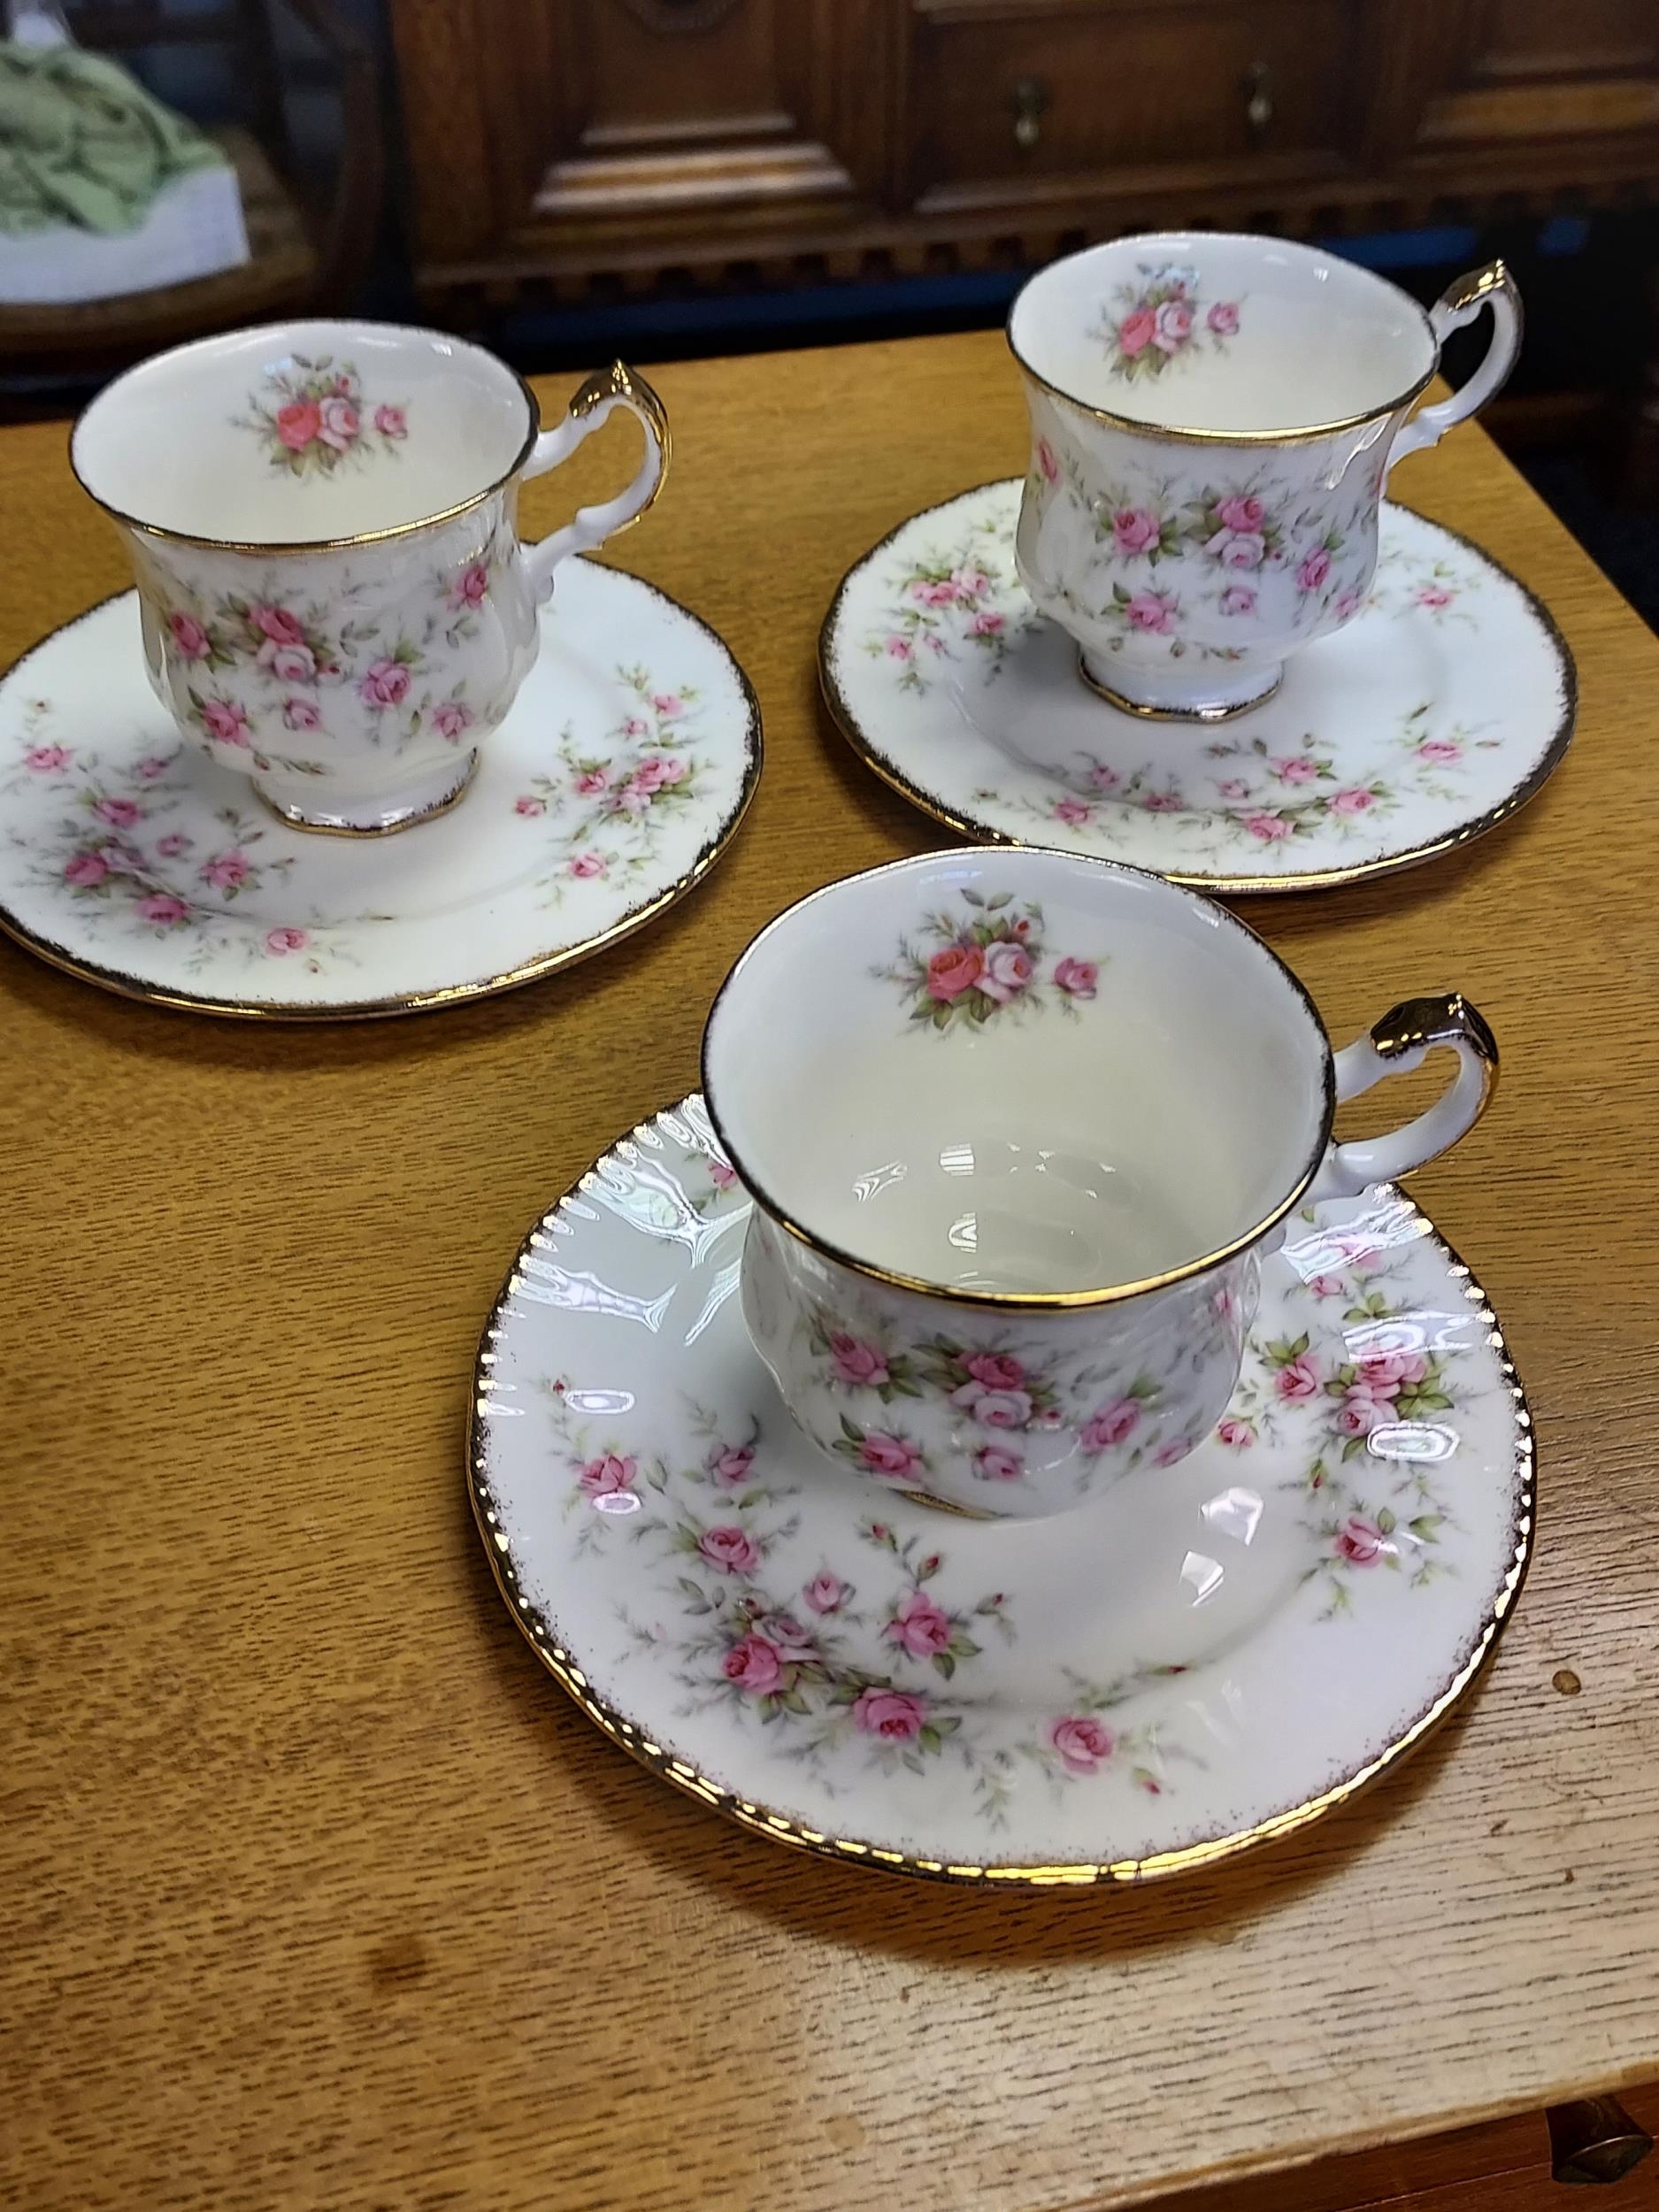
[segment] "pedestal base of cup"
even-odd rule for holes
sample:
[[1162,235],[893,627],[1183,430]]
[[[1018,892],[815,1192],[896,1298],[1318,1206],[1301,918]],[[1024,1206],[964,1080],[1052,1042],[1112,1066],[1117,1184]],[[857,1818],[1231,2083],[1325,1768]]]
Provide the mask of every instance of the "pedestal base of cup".
[[478,767],[479,755],[474,751],[434,774],[411,781],[389,795],[320,803],[316,786],[308,780],[290,777],[266,777],[254,780],[255,793],[268,808],[293,827],[311,833],[350,837],[373,837],[396,833],[442,815],[459,802],[470,785]]
[[1142,718],[1205,724],[1227,720],[1264,703],[1276,694],[1283,680],[1283,663],[1257,664],[1226,679],[1212,672],[1203,676],[1162,679],[1130,678],[1114,666],[1110,681],[1099,662],[1079,649],[1079,674],[1088,687],[1115,709]]

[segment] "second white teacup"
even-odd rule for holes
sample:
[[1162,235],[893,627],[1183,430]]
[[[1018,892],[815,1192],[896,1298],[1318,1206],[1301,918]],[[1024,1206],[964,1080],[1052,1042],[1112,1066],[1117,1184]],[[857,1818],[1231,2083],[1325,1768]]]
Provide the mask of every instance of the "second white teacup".
[[[1519,350],[1519,294],[1501,261],[1468,274],[1428,311],[1386,280],[1315,248],[1264,237],[1202,233],[1128,236],[1055,262],[1027,282],[1009,316],[1008,340],[1024,373],[1033,449],[1017,536],[1018,571],[1036,605],[1078,640],[1085,677],[1117,706],[1141,713],[1211,721],[1256,703],[1277,688],[1286,657],[1348,622],[1363,603],[1376,564],[1379,503],[1390,466],[1475,412],[1503,383]],[[1482,365],[1455,397],[1407,417],[1437,368],[1444,337],[1485,309],[1494,315],[1493,339]]]
[[[1496,1071],[1496,1050],[1485,1021],[1455,995],[1408,1002],[1336,1056],[1305,990],[1267,946],[1221,908],[1154,877],[1110,863],[1038,849],[950,851],[901,862],[836,883],[784,912],[749,947],[717,997],[704,1037],[703,1087],[716,1132],[756,1202],[741,1264],[742,1306],[750,1335],[800,1427],[828,1453],[876,1483],[981,1515],[1043,1517],[1084,1502],[1135,1467],[1179,1461],[1213,1429],[1236,1386],[1263,1255],[1276,1248],[1292,1208],[1402,1175],[1456,1141],[1482,1110]],[[1447,1094],[1404,1127],[1366,1143],[1332,1143],[1334,1107],[1440,1045],[1454,1048],[1461,1065]]]
[[[620,363],[581,384],[557,426],[542,432],[536,399],[521,378],[482,348],[435,332],[369,322],[303,321],[238,332],[184,345],[128,371],[90,403],[72,434],[71,462],[82,485],[121,527],[134,566],[150,683],[185,737],[299,828],[372,834],[408,826],[452,805],[467,788],[481,742],[505,716],[538,651],[538,606],[550,595],[558,563],[625,527],[656,499],[669,458],[669,426],[658,396]],[[628,489],[528,548],[517,536],[518,486],[560,463],[619,405],[637,416],[645,433],[645,457]]]

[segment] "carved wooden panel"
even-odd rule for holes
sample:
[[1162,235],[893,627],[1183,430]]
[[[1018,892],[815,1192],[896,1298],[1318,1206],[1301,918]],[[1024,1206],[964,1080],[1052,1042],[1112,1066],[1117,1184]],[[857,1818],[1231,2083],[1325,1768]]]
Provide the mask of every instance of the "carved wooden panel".
[[[867,99],[869,27],[877,0],[396,0],[393,11],[423,243],[448,256],[584,234],[608,242],[624,222],[684,230],[702,219],[742,227],[845,210],[879,178],[885,155],[881,116]],[[449,176],[457,162],[471,165],[465,182]]]

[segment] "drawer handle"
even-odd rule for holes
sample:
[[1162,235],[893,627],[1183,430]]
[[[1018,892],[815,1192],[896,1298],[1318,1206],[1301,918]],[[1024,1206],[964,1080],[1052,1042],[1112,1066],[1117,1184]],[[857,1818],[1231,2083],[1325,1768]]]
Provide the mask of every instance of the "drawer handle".
[[1246,97],[1245,115],[1250,135],[1258,141],[1265,135],[1274,118],[1273,74],[1271,66],[1263,61],[1258,60],[1252,63],[1245,73],[1244,88]]
[[1599,2098],[1549,2108],[1547,2113],[1551,2150],[1552,2178],[1558,2184],[1611,2185],[1619,2181],[1647,2156],[1653,2147],[1652,2139],[1613,2098]]
[[1016,146],[1023,152],[1029,152],[1037,146],[1041,134],[1041,118],[1050,104],[1051,95],[1046,81],[1028,75],[1018,81],[1013,88],[1011,101],[1015,117],[1013,134]]

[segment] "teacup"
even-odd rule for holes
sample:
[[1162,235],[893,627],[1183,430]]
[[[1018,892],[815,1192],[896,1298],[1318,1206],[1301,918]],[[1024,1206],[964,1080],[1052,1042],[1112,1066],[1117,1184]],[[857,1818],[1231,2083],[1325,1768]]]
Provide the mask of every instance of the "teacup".
[[[1497,1051],[1484,1019],[1455,994],[1407,1002],[1335,1056],[1303,986],[1251,931],[1206,899],[1120,864],[1043,849],[974,850],[907,859],[836,883],[785,911],[743,953],[717,997],[703,1041],[703,1095],[723,1148],[756,1202],[742,1256],[740,1291],[749,1335],[798,1425],[827,1453],[878,1484],[982,1516],[1042,1517],[1084,1503],[1137,1467],[1171,1465],[1210,1434],[1235,1390],[1263,1256],[1276,1248],[1292,1209],[1403,1175],[1456,1141],[1480,1114],[1496,1074]],[[1429,1110],[1390,1133],[1362,1142],[1332,1142],[1334,1106],[1447,1044],[1461,1062],[1453,1085]]]
[[[1009,317],[1008,341],[1025,377],[1033,451],[1017,534],[1018,572],[1036,605],[1078,641],[1085,678],[1113,704],[1140,714],[1215,721],[1258,703],[1278,687],[1286,657],[1350,620],[1364,603],[1376,563],[1379,504],[1391,465],[1473,414],[1505,381],[1519,349],[1523,313],[1514,281],[1498,260],[1460,280],[1428,311],[1386,280],[1336,257],[1294,242],[1218,233],[1123,237],[1051,264],[1024,286]],[[1445,337],[1489,307],[1494,327],[1484,364],[1453,398],[1407,416],[1437,369]]]
[[[185,344],[119,377],[82,412],[71,438],[71,464],[81,485],[122,528],[135,570],[150,680],[185,738],[221,766],[250,776],[257,795],[297,827],[352,834],[401,830],[455,803],[474,773],[480,744],[504,717],[537,652],[537,607],[550,595],[558,563],[625,527],[655,501],[669,459],[668,420],[657,395],[619,363],[580,385],[558,426],[543,433],[536,399],[520,377],[480,347],[434,332],[374,323],[322,320],[273,325]],[[626,491],[526,548],[516,534],[518,486],[563,460],[619,405],[636,415],[645,431],[645,460]]]

